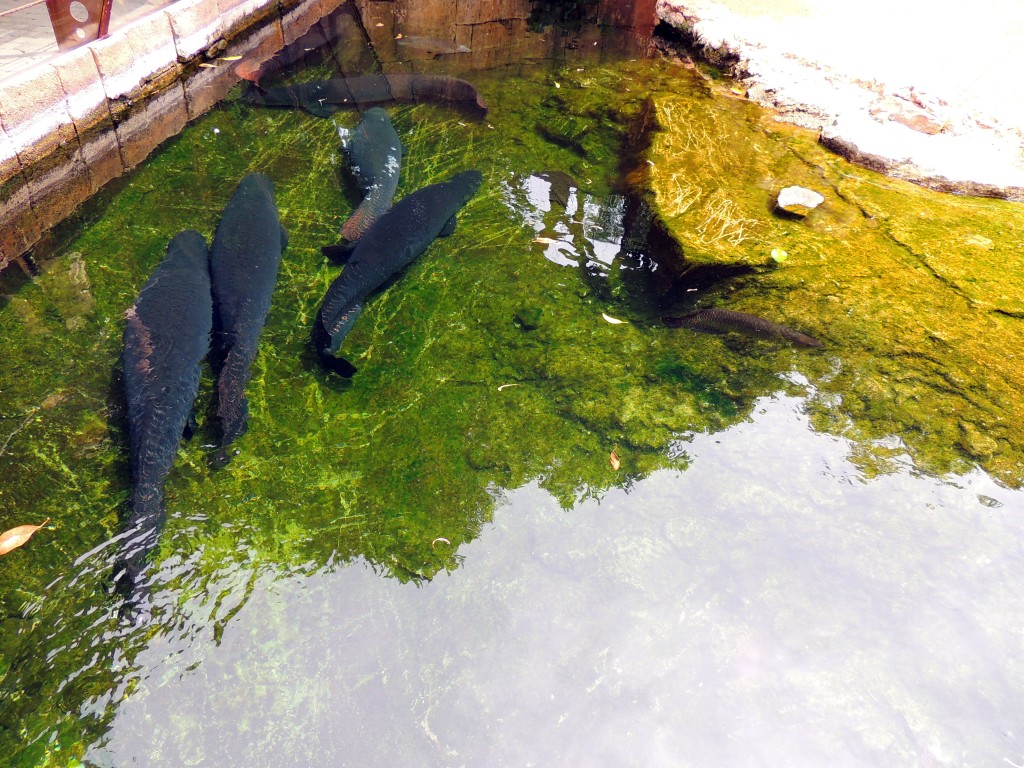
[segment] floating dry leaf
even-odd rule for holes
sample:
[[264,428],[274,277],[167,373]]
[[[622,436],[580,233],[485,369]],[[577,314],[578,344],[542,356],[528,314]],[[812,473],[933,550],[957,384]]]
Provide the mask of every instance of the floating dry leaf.
[[0,555],[4,555],[17,548],[25,544],[35,533],[49,522],[51,518],[47,518],[41,525],[26,525],[18,526],[7,531],[0,535]]
[[611,466],[613,470],[618,471],[621,465],[620,459],[616,451],[612,450],[609,457],[609,461]]
[[218,60],[223,61],[237,61],[243,58],[241,55],[230,55],[228,56],[217,57]]
[[501,391],[506,388],[521,385],[521,382],[516,382],[514,383],[509,383],[497,386],[497,391]]
[[602,316],[609,324],[623,324],[625,321],[610,316],[602,312]]
[[205,62],[201,62],[198,66],[202,68],[216,68],[217,65],[211,63]]
[[535,237],[533,242],[547,245],[552,244],[558,243],[559,241],[551,238],[545,237]]
[[432,548],[439,542],[443,543],[450,546],[451,544],[450,540],[444,537],[436,537],[432,543]]

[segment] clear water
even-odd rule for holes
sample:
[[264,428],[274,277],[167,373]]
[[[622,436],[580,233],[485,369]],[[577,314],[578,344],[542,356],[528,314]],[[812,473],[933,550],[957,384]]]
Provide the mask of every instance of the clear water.
[[[54,524],[0,562],[0,748],[13,765],[178,766],[319,765],[663,765],[1024,765],[1024,637],[1020,628],[1024,494],[963,456],[957,472],[926,471],[906,447],[910,433],[856,440],[821,426],[834,395],[820,390],[821,369],[839,364],[855,379],[858,362],[838,354],[666,330],[658,315],[741,283],[726,270],[686,268],[653,219],[651,200],[624,178],[644,160],[636,127],[659,94],[709,99],[701,79],[669,62],[579,57],[473,72],[491,113],[480,122],[443,105],[398,105],[388,108],[406,149],[399,196],[470,166],[484,171],[485,189],[466,207],[454,235],[437,243],[396,282],[371,301],[344,348],[361,371],[347,384],[320,372],[307,348],[309,323],[337,268],[320,258],[354,204],[332,122],[291,110],[253,109],[233,98],[195,123],[60,232],[36,279],[4,274],[0,519],[6,528],[52,516]],[[250,429],[227,468],[210,467],[214,429],[209,370],[200,397],[200,434],[183,446],[168,482],[168,521],[154,563],[156,618],[143,628],[122,622],[108,579],[130,485],[118,363],[123,314],[175,232],[193,226],[209,237],[236,182],[250,169],[271,174],[289,243],[252,383]],[[576,182],[566,196],[547,180],[557,171]],[[359,115],[341,111],[334,120],[352,127]]]

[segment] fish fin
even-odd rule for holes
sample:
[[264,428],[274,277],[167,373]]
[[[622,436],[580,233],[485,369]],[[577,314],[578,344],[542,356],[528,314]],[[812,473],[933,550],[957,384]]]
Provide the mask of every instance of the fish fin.
[[287,232],[282,225],[280,228],[280,235],[281,247],[282,251],[286,249],[289,241],[289,236]]
[[347,242],[334,245],[321,247],[321,251],[323,255],[332,261],[339,264],[343,264],[347,263],[353,252],[357,243],[355,242]]
[[319,355],[319,359],[322,365],[328,370],[336,373],[345,378],[352,378],[358,369],[343,357],[335,355],[325,351],[320,351]]
[[457,223],[457,216],[453,215],[444,225],[439,233],[439,237],[447,237],[454,233]]
[[313,328],[312,343],[317,357],[323,367],[340,375],[345,378],[351,378],[357,371],[356,367],[343,358],[336,354],[337,347],[323,325],[318,316]]
[[196,415],[196,410],[193,406],[183,429],[183,439],[190,440],[198,430],[198,425]]

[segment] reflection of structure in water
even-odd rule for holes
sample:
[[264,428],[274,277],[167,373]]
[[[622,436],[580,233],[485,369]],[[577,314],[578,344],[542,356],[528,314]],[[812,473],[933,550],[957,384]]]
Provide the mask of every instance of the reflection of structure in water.
[[638,198],[612,194],[602,198],[583,191],[569,175],[558,170],[526,176],[517,187],[511,182],[504,185],[505,203],[537,232],[535,240],[548,260],[563,266],[580,266],[599,273],[607,273],[619,256],[642,257],[652,217],[649,207]]

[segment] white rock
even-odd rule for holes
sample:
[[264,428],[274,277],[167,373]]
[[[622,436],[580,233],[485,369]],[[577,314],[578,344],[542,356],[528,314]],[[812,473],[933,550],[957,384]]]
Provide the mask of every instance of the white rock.
[[821,194],[809,189],[797,186],[789,186],[780,191],[777,200],[777,208],[789,213],[800,216],[806,216],[808,212],[823,203],[825,199]]

